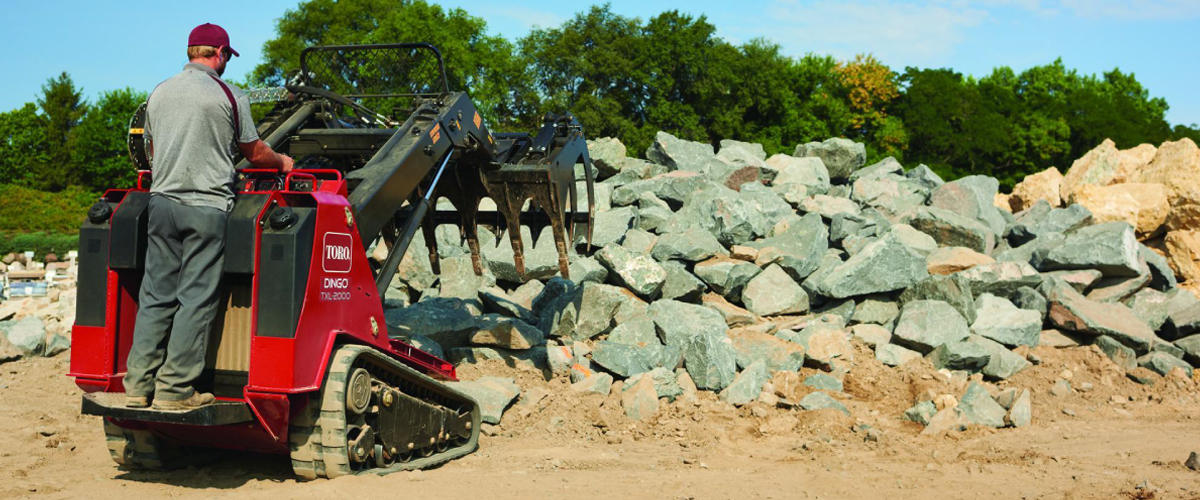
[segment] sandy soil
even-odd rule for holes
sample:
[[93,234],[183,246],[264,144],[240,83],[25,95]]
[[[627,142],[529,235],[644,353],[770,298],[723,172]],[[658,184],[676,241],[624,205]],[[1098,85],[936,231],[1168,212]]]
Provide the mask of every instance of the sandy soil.
[[[108,458],[99,418],[78,415],[80,392],[66,375],[69,354],[1,365],[0,375],[0,498],[369,498],[373,495],[462,498],[830,498],[1072,498],[1200,499],[1200,474],[1182,465],[1190,451],[1200,450],[1200,399],[1192,378],[1161,379],[1151,388],[1132,383],[1092,348],[1036,349],[1043,362],[998,387],[1029,387],[1033,393],[1034,425],[1019,429],[978,429],[936,438],[917,436],[920,426],[900,420],[901,411],[926,390],[960,395],[966,382],[938,376],[929,366],[918,362],[896,371],[877,364],[861,345],[856,366],[846,378],[846,395],[841,398],[855,417],[846,417],[834,411],[798,412],[756,405],[735,409],[702,392],[699,402],[678,401],[668,405],[650,422],[640,423],[623,417],[617,396],[576,396],[562,380],[545,381],[540,374],[492,364],[463,369],[464,379],[488,373],[515,377],[527,396],[506,413],[502,425],[486,428],[479,452],[434,470],[308,482],[293,480],[286,456],[224,454],[210,464],[171,472],[134,472],[119,470]],[[1077,388],[1092,383],[1091,390],[1060,397],[1049,395],[1052,382],[1066,375]]]

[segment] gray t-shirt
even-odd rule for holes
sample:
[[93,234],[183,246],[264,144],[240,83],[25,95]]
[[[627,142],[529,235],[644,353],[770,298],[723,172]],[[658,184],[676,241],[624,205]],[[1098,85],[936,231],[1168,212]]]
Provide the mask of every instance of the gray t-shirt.
[[[152,192],[189,206],[210,207],[229,212],[233,204],[234,167],[233,158],[236,151],[233,111],[230,101],[218,82],[212,79],[218,75],[214,70],[201,64],[188,63],[182,72],[163,82],[152,92],[148,100],[145,137],[152,145]],[[245,94],[237,87],[226,84],[237,100],[239,129],[236,139],[237,143],[251,143],[259,139],[250,112],[250,104]]]

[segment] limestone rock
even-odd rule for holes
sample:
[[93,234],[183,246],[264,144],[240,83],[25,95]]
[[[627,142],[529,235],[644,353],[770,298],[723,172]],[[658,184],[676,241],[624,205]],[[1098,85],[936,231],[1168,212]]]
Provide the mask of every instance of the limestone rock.
[[706,307],[716,311],[722,316],[729,327],[736,327],[750,325],[758,322],[759,317],[749,311],[731,303],[720,295],[713,293],[706,293],[701,298],[701,304]]
[[1200,148],[1189,138],[1184,138],[1173,142],[1164,142],[1158,149],[1154,158],[1147,167],[1138,172],[1133,181],[1141,183],[1155,183],[1167,186],[1170,192],[1171,201],[1180,194],[1195,190],[1200,186]]
[[860,213],[860,208],[854,201],[849,199],[827,195],[815,195],[807,198],[802,201],[799,208],[808,213],[813,213],[821,215],[824,219],[830,219],[839,214],[851,214],[855,215]]
[[873,348],[889,343],[892,335],[890,331],[882,326],[873,324],[859,324],[851,327],[850,332],[852,337],[861,341],[867,345]]
[[1105,186],[1111,184],[1120,164],[1121,157],[1112,139],[1105,139],[1102,143],[1075,161],[1065,175],[1062,182],[1061,194],[1063,202],[1069,202],[1072,196],[1083,185]]
[[1174,272],[1185,281],[1200,281],[1200,231],[1178,230],[1180,231],[1169,231],[1164,239],[1168,264]]
[[1096,223],[1119,221],[1128,223],[1141,235],[1150,235],[1156,232],[1166,221],[1171,208],[1168,202],[1168,192],[1166,187],[1160,184],[1125,183],[1106,186],[1083,185],[1072,194],[1072,202],[1085,206],[1092,214]]
[[1059,207],[1062,201],[1060,190],[1064,177],[1057,168],[1053,167],[1046,170],[1026,176],[1023,180],[1015,185],[1009,200],[1012,212],[1018,212],[1029,208],[1036,200],[1045,200],[1053,207]]

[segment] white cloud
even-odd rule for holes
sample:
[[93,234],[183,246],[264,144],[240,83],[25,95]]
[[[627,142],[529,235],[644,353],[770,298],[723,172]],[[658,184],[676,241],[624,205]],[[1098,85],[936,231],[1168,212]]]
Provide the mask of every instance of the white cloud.
[[1076,16],[1095,19],[1101,18],[1121,20],[1182,20],[1200,17],[1200,0],[1060,0],[1063,7],[1067,8]]
[[966,31],[978,25],[987,18],[988,12],[965,1],[938,1],[920,4],[902,1],[870,0],[800,2],[796,0],[777,0],[766,10],[768,19],[757,27],[761,34],[781,44],[792,53],[827,53],[843,59],[859,53],[871,53],[893,65],[937,66],[948,61],[956,45],[964,39]]

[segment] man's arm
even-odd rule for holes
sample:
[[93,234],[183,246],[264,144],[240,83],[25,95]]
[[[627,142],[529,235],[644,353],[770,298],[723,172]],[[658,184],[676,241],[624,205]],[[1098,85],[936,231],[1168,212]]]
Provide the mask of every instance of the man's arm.
[[254,166],[258,168],[276,169],[283,173],[291,172],[293,168],[293,159],[286,155],[274,152],[270,146],[260,140],[255,140],[254,142],[246,143],[238,143],[238,147],[243,156]]

